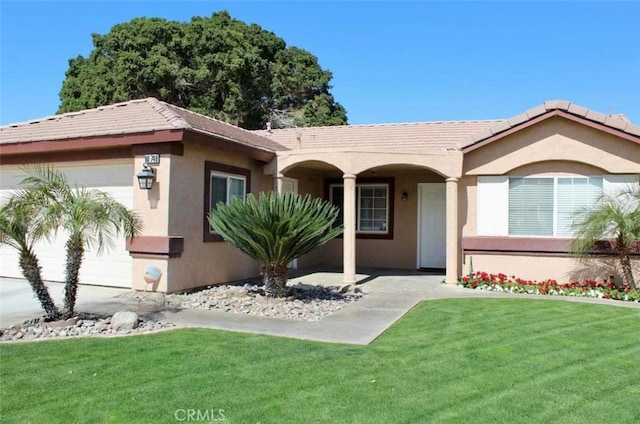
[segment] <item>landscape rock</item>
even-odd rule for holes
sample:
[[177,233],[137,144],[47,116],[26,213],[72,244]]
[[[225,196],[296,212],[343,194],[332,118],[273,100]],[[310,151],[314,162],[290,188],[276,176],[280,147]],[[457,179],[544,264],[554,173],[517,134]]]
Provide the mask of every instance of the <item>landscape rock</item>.
[[138,327],[138,316],[136,312],[130,311],[119,311],[114,314],[111,319],[111,326],[114,331],[131,330]]
[[98,322],[94,324],[93,328],[97,331],[102,331],[106,329],[107,329],[108,325],[106,323],[102,322]]
[[61,320],[57,321],[52,321],[45,324],[50,328],[63,328],[68,326],[67,320]]

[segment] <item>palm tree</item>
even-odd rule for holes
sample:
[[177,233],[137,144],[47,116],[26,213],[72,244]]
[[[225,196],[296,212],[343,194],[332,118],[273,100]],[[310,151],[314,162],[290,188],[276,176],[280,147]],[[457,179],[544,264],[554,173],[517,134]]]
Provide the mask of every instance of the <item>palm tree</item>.
[[210,212],[208,219],[213,229],[234,246],[252,258],[260,262],[266,294],[275,297],[286,297],[286,288],[288,263],[331,240],[342,232],[342,226],[331,228],[339,212],[338,208],[320,199],[315,199],[308,195],[304,197],[291,193],[279,194],[271,192],[267,194],[261,194],[258,200],[250,193],[245,201],[235,198],[228,204],[220,203]]
[[51,168],[34,167],[26,169],[28,176],[21,182],[25,189],[26,197],[33,204],[42,207],[42,219],[54,232],[61,228],[69,235],[65,246],[66,256],[64,299],[64,317],[71,317],[74,313],[79,281],[79,273],[86,249],[95,250],[100,254],[113,248],[116,237],[123,235],[131,238],[140,234],[142,226],[139,216],[115,200],[109,194],[99,190],[82,187],[71,187],[64,174]]
[[36,217],[40,209],[19,196],[14,196],[0,208],[0,244],[9,246],[19,251],[19,265],[24,276],[27,280],[45,312],[48,320],[58,320],[61,315],[42,280],[39,262],[34,252],[35,243],[48,235],[48,231]]
[[640,183],[634,183],[615,196],[602,196],[596,207],[581,212],[573,222],[573,226],[576,237],[572,243],[572,250],[581,257],[587,257],[597,251],[598,244],[606,240],[617,255],[622,271],[623,283],[633,288],[639,288],[634,279],[631,261],[631,255],[634,243],[640,240]]

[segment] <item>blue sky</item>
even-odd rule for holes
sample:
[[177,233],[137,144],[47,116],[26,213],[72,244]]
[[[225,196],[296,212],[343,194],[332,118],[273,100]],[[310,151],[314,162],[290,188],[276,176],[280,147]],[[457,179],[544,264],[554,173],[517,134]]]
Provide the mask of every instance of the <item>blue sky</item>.
[[547,100],[564,99],[601,112],[623,113],[640,125],[640,2],[472,2],[256,1],[181,1],[46,1],[42,2],[2,0],[0,6],[0,125],[53,115],[60,104],[58,95],[70,57],[88,56],[92,48],[91,33],[106,34],[113,25],[143,16],[187,22],[193,16],[209,16],[212,12],[227,9],[234,18],[257,24],[283,38],[288,44],[306,49],[318,57],[321,66],[333,72],[333,95],[345,106],[351,124],[372,123],[505,118],[518,114]]

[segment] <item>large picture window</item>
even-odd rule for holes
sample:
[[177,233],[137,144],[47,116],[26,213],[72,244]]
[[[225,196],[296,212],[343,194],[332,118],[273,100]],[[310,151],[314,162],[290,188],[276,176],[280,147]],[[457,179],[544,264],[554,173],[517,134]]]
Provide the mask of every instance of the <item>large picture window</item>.
[[[356,234],[361,238],[392,238],[393,232],[393,187],[392,180],[356,183]],[[332,204],[340,208],[340,212],[335,224],[343,224],[344,220],[343,210],[344,198],[344,187],[342,183],[334,182],[329,185],[329,199]]]
[[572,230],[572,224],[577,214],[585,208],[598,205],[601,195],[616,196],[638,180],[638,174],[606,174],[593,176],[559,176],[544,175],[525,177],[504,175],[478,176],[477,183],[477,206],[476,235],[462,238],[463,249],[470,252],[476,250],[482,252],[541,252],[552,254],[570,254],[569,245],[566,240],[575,236]]
[[211,162],[205,162],[205,188],[204,211],[204,241],[222,241],[222,237],[215,232],[208,223],[208,215],[210,211],[216,208],[219,203],[230,203],[233,198],[245,199],[247,193],[250,192],[250,171],[247,169]]
[[509,210],[508,231],[511,236],[524,236],[573,237],[572,223],[577,213],[595,204],[603,193],[603,177],[576,177],[530,178],[510,177],[508,197]]

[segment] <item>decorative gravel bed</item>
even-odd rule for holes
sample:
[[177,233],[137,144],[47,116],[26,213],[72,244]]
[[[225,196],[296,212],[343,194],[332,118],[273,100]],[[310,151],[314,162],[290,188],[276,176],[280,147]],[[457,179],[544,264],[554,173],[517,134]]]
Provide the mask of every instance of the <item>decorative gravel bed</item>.
[[[167,306],[182,308],[208,309],[226,312],[303,321],[317,321],[326,316],[333,313],[362,298],[366,293],[360,288],[352,285],[338,286],[329,286],[311,285],[300,283],[287,287],[287,297],[281,298],[267,297],[259,281],[250,281],[237,285],[228,285],[210,286],[194,292],[179,294],[169,294],[165,296],[165,302]],[[125,296],[140,302],[144,302],[149,293],[133,292]]]
[[[317,321],[362,298],[366,293],[360,288],[352,285],[338,286],[326,286],[298,283],[287,288],[287,298],[274,298],[266,295],[258,279],[239,284],[218,285],[187,293],[162,295],[155,293],[133,291],[120,296],[121,299],[134,303],[163,304],[165,308],[180,309],[206,309],[234,313],[301,321]],[[140,319],[134,312],[117,312],[114,316],[101,314],[79,313],[75,317],[65,321],[47,322],[42,318],[36,318],[0,330],[0,341],[24,341],[44,339],[96,336],[113,336],[143,334],[175,327],[175,325],[169,322]],[[115,323],[114,317],[120,314],[131,314],[128,326]]]
[[172,323],[150,320],[146,321],[138,319],[136,313],[127,327],[112,322],[112,316],[102,314],[80,313],[74,317],[63,321],[47,322],[42,318],[33,319],[0,330],[0,341],[25,341],[42,339],[65,338],[89,336],[116,336],[134,334],[143,334],[175,327]]

